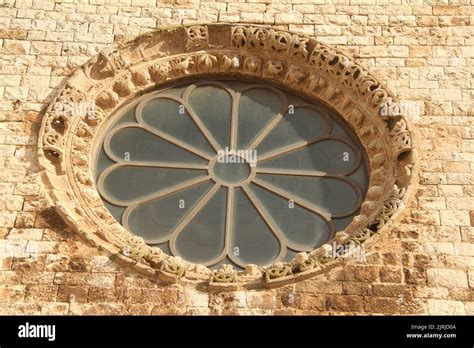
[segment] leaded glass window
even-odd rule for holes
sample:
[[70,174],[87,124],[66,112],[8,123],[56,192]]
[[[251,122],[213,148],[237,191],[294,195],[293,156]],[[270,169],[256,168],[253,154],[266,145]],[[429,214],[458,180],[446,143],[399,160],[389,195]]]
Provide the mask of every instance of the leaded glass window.
[[278,260],[288,261],[299,251],[310,251],[331,240],[336,232],[344,229],[358,213],[367,189],[368,179],[366,159],[362,147],[340,117],[321,105],[269,85],[235,80],[219,80],[184,84],[146,94],[120,110],[112,119],[98,153],[95,173],[100,194],[108,210],[128,231],[143,238],[147,244],[159,247],[168,254],[211,267],[227,262],[243,268],[245,264],[267,265]]

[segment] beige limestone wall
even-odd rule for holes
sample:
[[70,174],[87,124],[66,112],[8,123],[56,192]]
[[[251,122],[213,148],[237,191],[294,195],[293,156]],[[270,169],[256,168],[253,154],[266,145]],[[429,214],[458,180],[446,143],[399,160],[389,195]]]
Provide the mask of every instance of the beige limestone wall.
[[[1,0],[0,5],[0,208],[0,314],[474,314],[474,114],[473,110],[474,6],[469,0],[452,1],[392,0],[279,0],[224,1],[174,0],[65,1]],[[107,46],[166,25],[219,21],[273,25],[316,37],[322,42],[339,47],[377,75],[402,99],[417,101],[422,115],[412,120],[417,128],[420,177],[419,190],[396,227],[384,234],[365,263],[350,262],[316,278],[274,290],[217,293],[199,292],[176,285],[161,285],[117,265],[76,236],[62,221],[44,197],[38,176],[36,145],[42,113],[51,97],[75,68]]]

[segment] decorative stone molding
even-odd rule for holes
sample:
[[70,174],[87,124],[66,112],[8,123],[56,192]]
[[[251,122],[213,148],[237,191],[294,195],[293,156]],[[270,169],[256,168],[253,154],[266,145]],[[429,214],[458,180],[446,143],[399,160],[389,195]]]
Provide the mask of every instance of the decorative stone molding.
[[[165,29],[139,36],[135,40],[107,49],[76,70],[46,111],[39,137],[39,161],[42,169],[41,176],[50,199],[68,224],[87,241],[110,254],[116,261],[162,281],[190,284],[207,284],[210,290],[221,290],[241,288],[275,287],[314,276],[327,270],[345,257],[346,253],[335,258],[328,257],[333,248],[328,243],[309,253],[300,253],[289,263],[278,262],[266,268],[249,265],[241,273],[226,265],[216,271],[166,255],[158,249],[147,246],[142,239],[129,233],[114,219],[104,205],[96,189],[91,173],[95,141],[107,123],[107,119],[119,108],[137,96],[173,82],[204,77],[229,77],[265,81],[324,104],[339,114],[359,138],[370,160],[369,189],[360,213],[345,230],[338,232],[334,241],[348,250],[352,247],[372,242],[377,235],[390,226],[413,191],[416,180],[415,153],[410,125],[403,115],[392,116],[382,115],[380,108],[388,103],[393,103],[397,100],[370,72],[338,50],[319,43],[314,39],[267,27],[223,24],[185,26]],[[75,112],[70,115],[58,114],[55,108],[56,103],[77,103],[82,102],[95,105],[95,114],[91,116]]]

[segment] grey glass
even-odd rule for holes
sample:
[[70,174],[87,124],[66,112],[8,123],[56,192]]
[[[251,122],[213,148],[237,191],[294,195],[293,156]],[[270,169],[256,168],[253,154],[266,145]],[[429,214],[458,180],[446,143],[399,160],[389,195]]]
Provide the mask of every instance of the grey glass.
[[356,138],[339,118],[324,107],[272,86],[233,80],[190,83],[147,94],[131,103],[116,115],[105,133],[95,167],[98,190],[111,214],[130,232],[143,238],[150,245],[159,247],[166,253],[212,267],[229,262],[240,268],[249,263],[266,265],[278,260],[286,261],[301,251],[310,251],[332,239],[336,231],[343,230],[358,213],[367,189],[368,172],[365,154]]

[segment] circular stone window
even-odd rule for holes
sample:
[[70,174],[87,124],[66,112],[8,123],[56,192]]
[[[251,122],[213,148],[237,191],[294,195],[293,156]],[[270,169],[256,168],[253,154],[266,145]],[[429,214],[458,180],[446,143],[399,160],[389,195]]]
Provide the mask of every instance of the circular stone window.
[[397,99],[376,77],[341,51],[304,36],[278,29],[256,25],[209,24],[182,26],[155,31],[107,48],[73,73],[46,110],[38,140],[38,159],[45,192],[67,224],[84,239],[122,265],[132,268],[158,282],[182,282],[215,290],[280,286],[315,276],[345,262],[354,248],[370,248],[395,221],[416,188],[416,152],[413,147],[412,130]]
[[268,265],[278,261],[289,261],[300,251],[311,251],[333,239],[336,231],[343,231],[359,212],[367,189],[368,173],[364,150],[343,120],[321,104],[308,101],[270,85],[234,80],[221,80],[180,85],[146,94],[118,111],[111,119],[99,148],[95,173],[97,187],[107,209],[128,231],[144,239],[147,244],[158,247],[169,255],[179,256],[188,261],[212,267],[225,263],[244,268],[246,264]]

